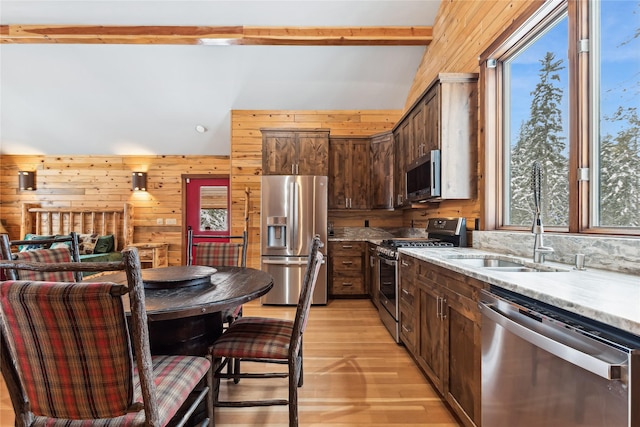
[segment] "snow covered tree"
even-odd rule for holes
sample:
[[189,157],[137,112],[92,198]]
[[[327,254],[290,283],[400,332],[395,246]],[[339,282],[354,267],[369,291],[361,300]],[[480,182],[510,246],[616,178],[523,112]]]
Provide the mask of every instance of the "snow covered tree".
[[602,138],[600,146],[600,226],[617,226],[636,227],[640,226],[640,119],[636,108],[623,109],[621,106],[612,116],[604,119],[614,122],[619,121],[626,121],[629,125],[623,126],[616,136],[608,134]]
[[523,225],[531,223],[533,216],[533,193],[531,189],[531,172],[534,161],[538,161],[542,167],[542,187],[541,191],[542,207],[541,213],[544,225],[568,225],[568,159],[565,154],[565,139],[563,132],[561,104],[563,95],[562,87],[555,83],[560,83],[560,70],[564,69],[563,60],[556,60],[553,53],[547,52],[540,62],[541,66],[539,74],[540,80],[533,91],[529,117],[521,126],[517,139],[511,150],[510,187],[511,191],[510,224]]

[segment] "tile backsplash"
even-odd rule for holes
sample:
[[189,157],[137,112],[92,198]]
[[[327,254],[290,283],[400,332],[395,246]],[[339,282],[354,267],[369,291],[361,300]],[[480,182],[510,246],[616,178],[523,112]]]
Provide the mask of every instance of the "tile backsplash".
[[[564,234],[544,233],[544,245],[554,248],[555,252],[546,256],[547,260],[573,265],[577,254],[585,254],[585,267],[609,270],[623,273],[640,275],[640,238],[628,237],[613,237],[570,235]],[[534,234],[523,232],[497,231],[473,231],[473,247],[479,249],[525,257],[533,257]]]

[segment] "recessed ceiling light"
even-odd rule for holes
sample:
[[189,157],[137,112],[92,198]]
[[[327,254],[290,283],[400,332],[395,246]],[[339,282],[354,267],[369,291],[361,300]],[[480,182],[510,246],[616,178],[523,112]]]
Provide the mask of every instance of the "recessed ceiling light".
[[207,132],[208,129],[204,126],[199,124],[195,126],[195,130],[200,133],[204,133]]

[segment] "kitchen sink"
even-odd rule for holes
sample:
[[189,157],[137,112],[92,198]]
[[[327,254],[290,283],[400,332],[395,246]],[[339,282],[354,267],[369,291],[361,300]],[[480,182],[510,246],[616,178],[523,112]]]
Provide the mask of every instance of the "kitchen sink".
[[468,256],[462,255],[460,256],[451,256],[446,258],[450,261],[472,267],[505,272],[565,272],[570,270],[543,264],[535,263],[502,255],[478,255]]

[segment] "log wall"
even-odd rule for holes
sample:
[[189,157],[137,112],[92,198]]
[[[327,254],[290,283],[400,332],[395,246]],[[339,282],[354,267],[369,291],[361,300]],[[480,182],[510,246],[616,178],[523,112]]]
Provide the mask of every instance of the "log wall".
[[[126,201],[134,205],[134,242],[169,242],[169,265],[180,265],[182,258],[182,174],[208,174],[229,175],[229,156],[54,156],[32,155],[0,155],[0,216],[13,239],[19,239],[21,207],[23,203],[38,203],[45,207],[51,206],[80,208],[115,207],[121,208]],[[36,191],[19,191],[17,170],[36,170]],[[147,192],[133,192],[131,188],[131,175],[133,171],[148,171]]]
[[[442,0],[433,27],[433,41],[426,50],[416,74],[405,105],[405,110],[411,106],[440,72],[466,72],[480,73],[480,68],[478,60],[479,55],[489,47],[494,40],[515,22],[522,21],[523,15],[527,15],[545,2],[538,0]],[[484,127],[479,115],[478,138],[475,149],[477,153],[477,195],[474,199],[461,201],[447,201],[420,209],[407,210],[404,216],[404,225],[407,226],[413,220],[417,223],[428,217],[443,216],[463,216],[467,218],[468,228],[472,228],[476,217],[482,219],[484,192],[483,174],[484,170]],[[479,103],[484,98],[482,82],[479,82]]]
[[[232,190],[232,226],[235,231],[242,230],[245,190],[250,189],[250,237],[249,264],[256,267],[258,260],[261,153],[261,135],[259,129],[263,127],[312,128],[330,128],[333,135],[369,135],[391,129],[402,115],[401,111],[242,111],[232,111],[231,126],[231,156],[46,156],[34,155],[14,156],[0,155],[0,217],[8,228],[11,238],[18,238],[21,202],[39,202],[43,204],[76,207],[119,206],[130,201],[135,207],[135,242],[164,241],[170,243],[170,265],[181,263],[182,195],[181,174],[230,174]],[[426,50],[408,95],[405,108],[409,107],[440,72],[479,72],[478,57],[501,32],[543,1],[535,0],[487,0],[481,1],[443,0],[433,28],[433,42]],[[413,221],[415,226],[421,226],[429,216],[466,216],[469,220],[469,228],[480,215],[484,189],[482,185],[484,132],[480,122],[478,137],[478,197],[468,201],[448,201],[422,209],[415,209],[398,212],[374,211],[367,215],[371,226],[398,226],[399,221],[407,227]],[[17,188],[17,170],[36,170],[37,191],[20,193]],[[357,226],[364,219],[361,213],[341,212],[330,216],[336,226]],[[148,193],[131,192],[131,171],[148,170]],[[166,225],[166,218],[177,221],[175,225]],[[480,86],[480,100],[483,94]]]

